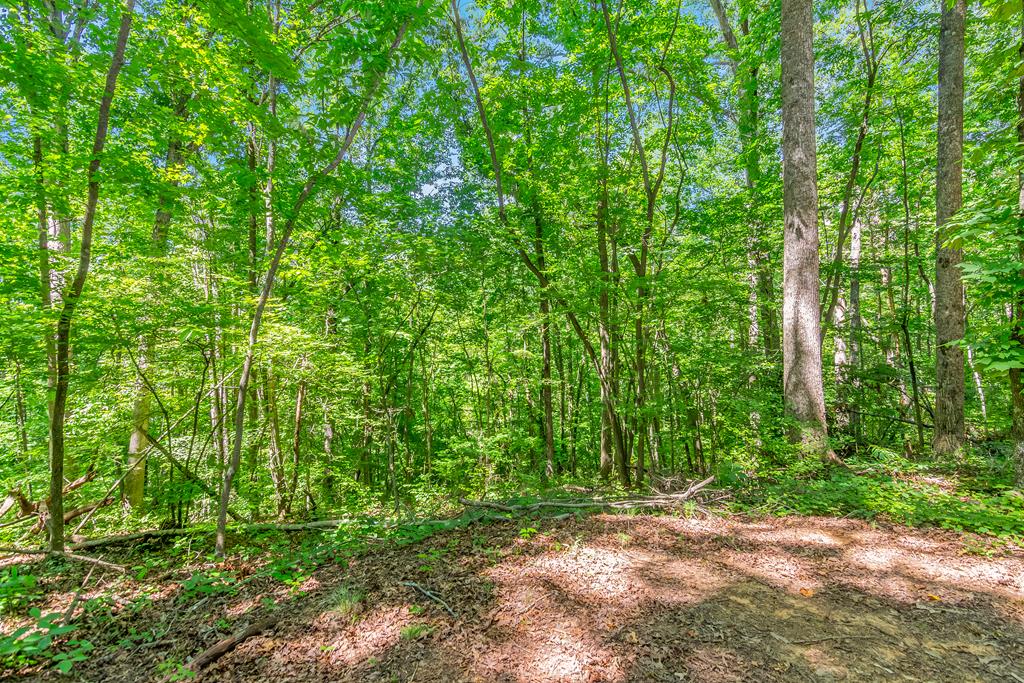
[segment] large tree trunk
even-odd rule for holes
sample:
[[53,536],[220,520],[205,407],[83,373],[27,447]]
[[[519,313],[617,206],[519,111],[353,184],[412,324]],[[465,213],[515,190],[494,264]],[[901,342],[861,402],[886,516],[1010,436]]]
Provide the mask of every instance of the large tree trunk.
[[77,271],[65,296],[56,331],[56,383],[49,432],[50,493],[48,511],[49,549],[53,552],[64,552],[64,515],[63,504],[65,437],[64,433],[66,404],[69,390],[70,368],[70,340],[71,326],[76,306],[81,297],[91,263],[92,238],[99,192],[99,170],[108,130],[110,111],[119,73],[124,62],[125,52],[133,16],[135,0],[127,0],[122,16],[111,64],[106,77],[104,91],[99,110],[95,137],[88,169],[88,191],[83,223]]
[[613,351],[613,340],[614,336],[610,290],[612,281],[612,276],[608,245],[609,239],[607,223],[608,201],[606,181],[602,176],[600,194],[596,216],[596,232],[600,274],[599,306],[598,315],[598,331],[600,355],[599,364],[599,375],[603,375],[607,380],[600,383],[601,414],[600,419],[600,454],[599,469],[602,479],[607,480],[611,473],[614,461],[622,455],[615,453],[615,441],[612,437],[612,420],[616,420],[617,416],[612,408],[614,399],[613,390],[616,373],[615,355]]
[[[1014,368],[1009,371],[1011,398],[1012,432],[1016,470],[1016,484],[1018,488],[1024,488],[1024,379],[1021,368]],[[1018,345],[1024,347],[1024,291],[1018,291],[1013,311],[1014,321],[1013,336]],[[1020,77],[1017,98],[1017,129],[1018,155],[1024,150],[1024,76]],[[1020,218],[1024,220],[1024,166],[1019,172],[1019,187],[1018,210]],[[1018,234],[1018,260],[1024,263],[1024,234]],[[1024,60],[1024,14],[1021,14],[1021,42],[1019,48],[1019,58]],[[1024,278],[1024,270],[1020,275]]]
[[964,355],[959,343],[965,332],[964,290],[959,266],[963,258],[962,247],[946,244],[949,236],[944,226],[962,206],[963,119],[965,32],[965,0],[953,0],[952,4],[943,1],[939,48],[936,213],[936,267],[935,290],[936,371],[935,424],[933,447],[936,457],[960,457],[964,439]]
[[783,347],[784,393],[786,414],[797,423],[790,439],[800,445],[806,454],[824,458],[833,457],[828,444],[823,391],[820,340],[819,245],[817,219],[818,199],[817,192],[814,94],[813,13],[811,0],[783,0],[781,18],[781,55],[782,77],[784,243],[783,324]]

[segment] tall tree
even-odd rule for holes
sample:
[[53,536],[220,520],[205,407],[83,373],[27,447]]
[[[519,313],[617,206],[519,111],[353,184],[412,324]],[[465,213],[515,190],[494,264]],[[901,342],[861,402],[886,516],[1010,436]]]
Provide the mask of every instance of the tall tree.
[[[1009,373],[1013,442],[1017,487],[1024,487],[1024,375],[1022,368],[1010,368]],[[1018,151],[1018,158],[1023,158],[1024,152],[1024,74],[1019,77],[1016,101],[1018,118],[1016,128]],[[1013,337],[1018,345],[1024,346],[1024,290],[1018,290],[1013,307]],[[1024,161],[1018,172],[1018,217],[1024,227]],[[1024,228],[1019,228],[1017,236],[1018,242],[1017,257],[1024,264]],[[1020,29],[1021,33],[1018,56],[1024,62],[1024,12],[1020,18]]]
[[814,23],[812,0],[783,0],[781,10],[781,67],[782,83],[784,247],[783,282],[783,389],[787,415],[797,423],[790,436],[807,454],[825,458],[831,456],[827,438],[820,345],[819,239],[817,220],[818,200],[816,169],[815,111],[813,35]]
[[64,516],[63,493],[64,488],[65,428],[66,409],[71,371],[70,362],[70,339],[73,316],[81,297],[91,264],[93,231],[99,195],[99,171],[109,126],[110,112],[118,78],[125,59],[125,53],[134,12],[134,0],[127,0],[121,19],[111,63],[106,76],[103,94],[99,108],[94,142],[87,172],[88,184],[87,197],[82,226],[77,270],[71,283],[65,294],[56,330],[56,384],[50,424],[49,445],[50,479],[48,516],[49,548],[51,552],[64,552]]
[[964,439],[964,395],[965,391],[964,354],[960,343],[964,336],[966,323],[964,293],[960,265],[963,260],[962,245],[950,242],[951,236],[946,225],[962,205],[963,132],[964,124],[964,72],[966,0],[941,0],[942,8],[939,41],[936,210],[935,332],[936,342],[936,370],[934,452],[939,457],[955,457],[960,454]]

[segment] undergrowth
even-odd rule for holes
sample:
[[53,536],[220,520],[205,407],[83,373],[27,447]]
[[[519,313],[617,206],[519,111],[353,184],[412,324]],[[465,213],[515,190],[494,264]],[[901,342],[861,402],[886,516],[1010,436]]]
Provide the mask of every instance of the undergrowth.
[[846,467],[822,469],[813,476],[799,478],[791,476],[765,476],[749,481],[737,497],[736,508],[743,511],[759,511],[782,515],[787,514],[817,515],[886,520],[911,526],[932,526],[950,530],[988,535],[1019,544],[1024,542],[1024,494],[1012,488],[1009,481],[1000,476],[999,462],[976,454],[952,465],[913,461],[887,449],[874,447],[846,460]]

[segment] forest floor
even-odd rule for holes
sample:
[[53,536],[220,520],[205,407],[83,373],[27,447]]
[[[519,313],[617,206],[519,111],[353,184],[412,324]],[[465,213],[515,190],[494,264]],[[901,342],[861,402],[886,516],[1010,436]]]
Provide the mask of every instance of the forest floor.
[[[308,572],[275,577],[259,571],[260,553],[197,573],[196,567],[136,581],[108,573],[87,586],[76,638],[90,640],[94,649],[73,669],[72,678],[89,681],[197,680],[213,682],[313,681],[578,682],[603,681],[1024,681],[1024,555],[959,533],[818,517],[773,518],[600,515],[558,520],[506,521],[451,530],[403,546],[388,540]],[[281,617],[273,627],[243,641],[194,677],[181,667],[200,652],[272,611]],[[48,585],[42,612],[66,610],[88,569],[74,563]],[[59,680],[60,673],[42,665],[0,675],[23,680]]]

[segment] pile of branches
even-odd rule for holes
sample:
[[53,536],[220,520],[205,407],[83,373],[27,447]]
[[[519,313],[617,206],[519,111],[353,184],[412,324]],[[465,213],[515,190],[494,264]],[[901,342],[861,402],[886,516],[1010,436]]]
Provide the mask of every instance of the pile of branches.
[[687,486],[676,492],[666,493],[656,492],[650,495],[619,498],[607,498],[601,497],[554,499],[522,504],[510,504],[479,500],[460,498],[460,502],[463,506],[486,508],[517,514],[533,512],[543,509],[612,510],[633,509],[668,509],[681,507],[688,502],[699,500],[705,504],[723,499],[727,495],[718,491],[718,495],[707,496],[705,489],[715,478],[711,476],[703,480],[690,482]]
[[[0,505],[0,520],[12,510],[18,510],[14,520],[1,526],[11,526],[35,520],[31,527],[33,532],[37,533],[45,527],[49,514],[49,498],[37,501],[32,501],[19,489],[11,489]],[[100,500],[64,511],[64,520],[65,524],[81,516],[89,513],[99,508],[112,504],[115,499],[111,496],[107,496]],[[95,469],[91,465],[85,474],[64,486],[62,495],[66,496],[70,493],[81,488],[94,479],[96,475]]]

